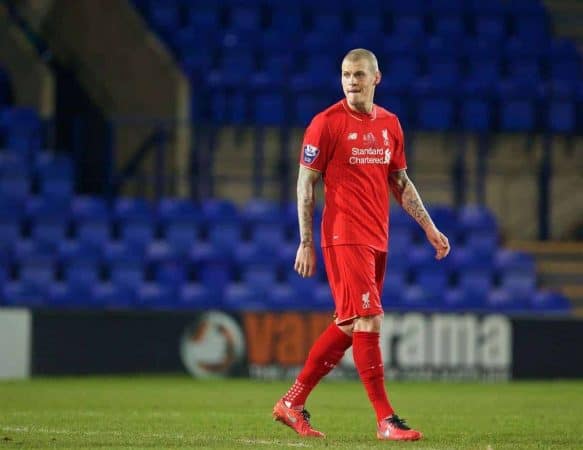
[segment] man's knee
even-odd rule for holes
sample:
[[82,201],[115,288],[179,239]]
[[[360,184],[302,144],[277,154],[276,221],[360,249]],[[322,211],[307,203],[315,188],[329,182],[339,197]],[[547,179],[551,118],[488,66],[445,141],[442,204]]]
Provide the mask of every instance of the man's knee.
[[380,332],[382,324],[383,314],[378,314],[378,315],[358,317],[354,322],[353,327],[353,331],[368,332]]

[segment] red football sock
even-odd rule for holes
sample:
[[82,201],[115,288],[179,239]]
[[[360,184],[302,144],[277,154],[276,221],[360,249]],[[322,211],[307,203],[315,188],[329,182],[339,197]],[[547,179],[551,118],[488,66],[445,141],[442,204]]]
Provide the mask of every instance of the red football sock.
[[379,333],[369,332],[353,332],[353,356],[356,367],[362,382],[367,392],[369,399],[375,410],[378,422],[387,417],[392,415],[394,411],[389,402],[385,388],[384,381],[384,371],[379,342]]
[[339,329],[336,324],[332,323],[319,337],[315,342],[312,347],[303,368],[292,386],[282,399],[289,403],[291,407],[301,407],[305,404],[307,397],[320,380],[332,370],[341,359],[346,351],[352,344],[352,338]]

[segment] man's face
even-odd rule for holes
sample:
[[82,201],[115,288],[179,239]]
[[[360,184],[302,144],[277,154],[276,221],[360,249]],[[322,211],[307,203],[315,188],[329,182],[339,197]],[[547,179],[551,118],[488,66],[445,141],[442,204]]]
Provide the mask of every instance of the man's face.
[[374,95],[374,89],[380,78],[380,74],[372,69],[371,64],[365,59],[359,59],[355,61],[347,60],[342,61],[341,77],[343,90],[349,105],[358,110],[365,108],[372,103]]

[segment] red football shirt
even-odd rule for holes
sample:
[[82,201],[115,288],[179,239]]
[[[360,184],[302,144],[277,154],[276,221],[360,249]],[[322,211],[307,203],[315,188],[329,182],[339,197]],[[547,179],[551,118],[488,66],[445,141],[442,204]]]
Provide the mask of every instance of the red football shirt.
[[397,116],[374,104],[371,115],[352,111],[344,99],[315,116],[305,132],[299,164],[322,173],[325,191],[325,202],[322,221],[322,246],[349,244],[367,245],[381,251],[387,251],[389,212],[389,173],[406,168],[403,133]]

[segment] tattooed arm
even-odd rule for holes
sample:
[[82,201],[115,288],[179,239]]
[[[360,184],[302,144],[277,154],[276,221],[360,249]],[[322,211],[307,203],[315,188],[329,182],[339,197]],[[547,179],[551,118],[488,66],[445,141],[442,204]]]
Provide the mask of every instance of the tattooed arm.
[[313,216],[315,204],[315,186],[320,177],[320,172],[312,170],[300,165],[297,183],[297,197],[298,217],[300,236],[300,243],[297,252],[294,267],[300,276],[305,277],[311,276],[315,273],[316,265],[316,259],[313,238]]
[[396,200],[409,215],[415,219],[418,224],[422,227],[426,234],[427,239],[436,251],[436,259],[441,259],[448,255],[450,247],[447,237],[437,229],[425,207],[424,206],[419,194],[413,183],[409,178],[405,170],[392,172],[389,176],[389,186]]

